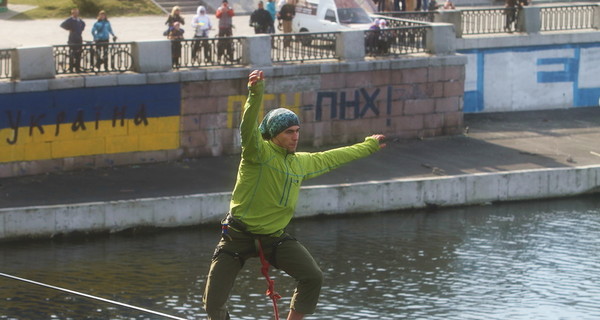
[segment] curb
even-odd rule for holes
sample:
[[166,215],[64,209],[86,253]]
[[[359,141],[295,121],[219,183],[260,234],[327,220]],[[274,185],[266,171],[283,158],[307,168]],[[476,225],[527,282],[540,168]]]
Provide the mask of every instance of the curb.
[[[404,179],[303,187],[296,210],[295,217],[309,217],[319,215],[370,213],[420,208],[477,205],[497,202],[564,197],[600,192],[600,165],[578,167],[512,171],[508,172],[471,174],[434,178]],[[116,232],[135,227],[178,227],[212,223],[218,223],[228,209],[230,192],[183,196],[61,205],[0,209],[0,239],[33,238],[49,238],[57,235],[78,232],[90,233],[97,232]]]

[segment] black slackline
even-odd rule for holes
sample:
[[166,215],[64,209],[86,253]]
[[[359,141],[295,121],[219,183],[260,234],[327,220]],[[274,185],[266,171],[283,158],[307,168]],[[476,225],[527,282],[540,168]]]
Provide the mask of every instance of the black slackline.
[[112,300],[107,299],[83,293],[59,287],[23,278],[18,277],[0,272],[0,276],[36,285],[56,290],[73,294],[77,295],[91,299],[105,302],[141,311],[148,313],[158,315],[167,318],[179,320],[186,320],[186,319],[155,311],[131,305]]

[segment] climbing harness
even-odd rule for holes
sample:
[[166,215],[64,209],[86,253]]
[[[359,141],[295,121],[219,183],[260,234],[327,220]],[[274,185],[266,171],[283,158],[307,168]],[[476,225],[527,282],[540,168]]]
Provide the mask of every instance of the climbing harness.
[[274,314],[275,316],[275,320],[279,320],[279,314],[278,310],[277,301],[282,297],[274,290],[274,280],[271,279],[268,273],[270,265],[268,261],[265,258],[262,246],[260,239],[256,239],[260,261],[262,266],[261,268],[261,272],[264,276],[267,282],[268,286],[266,291],[266,295],[270,297],[273,303]]
[[[272,300],[275,320],[279,320],[279,313],[277,304],[277,300],[281,299],[281,297],[275,290],[274,285],[275,281],[271,279],[268,273],[270,264],[265,257],[261,240],[259,235],[253,234],[247,231],[246,226],[240,221],[234,218],[232,215],[228,214],[222,222],[222,236],[231,240],[231,236],[229,234],[229,229],[232,228],[237,231],[241,232],[253,238],[255,242],[255,246],[257,249],[261,264],[261,271],[267,282],[267,286],[266,295]],[[288,235],[286,235],[273,245],[272,259],[273,264],[275,264],[276,249],[286,240],[296,240]],[[240,258],[240,254],[229,252],[225,250],[220,250],[215,254],[217,255],[221,252],[229,254],[235,257]],[[240,260],[243,266],[243,259]]]

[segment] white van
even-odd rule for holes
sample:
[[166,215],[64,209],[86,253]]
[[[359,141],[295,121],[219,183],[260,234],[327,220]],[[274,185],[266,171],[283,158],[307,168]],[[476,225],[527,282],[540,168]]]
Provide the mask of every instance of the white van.
[[297,0],[296,7],[296,14],[292,22],[292,29],[294,33],[305,32],[331,32],[352,29],[368,29],[372,22],[370,16],[375,10],[375,4],[370,0]]

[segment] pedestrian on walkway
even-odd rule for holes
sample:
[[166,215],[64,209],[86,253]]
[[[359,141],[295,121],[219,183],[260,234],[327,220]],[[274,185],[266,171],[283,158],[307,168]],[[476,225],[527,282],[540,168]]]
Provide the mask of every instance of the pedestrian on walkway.
[[[219,21],[219,30],[218,37],[223,38],[232,37],[232,27],[233,29],[232,17],[234,16],[234,12],[233,8],[229,7],[227,0],[223,0],[222,5],[217,9],[216,13],[216,17]],[[224,56],[226,60],[233,61],[233,45],[230,39],[220,39],[217,45],[217,52],[219,60]]]
[[171,40],[172,50],[172,64],[174,68],[179,68],[180,66],[181,51],[182,47],[181,41],[184,37],[184,31],[181,27],[180,22],[176,21],[173,25],[168,34],[168,39]]
[[505,7],[504,12],[506,16],[505,25],[505,31],[506,31],[510,33],[514,32],[516,19],[517,9],[517,0],[506,0],[505,3]]
[[269,29],[269,33],[275,33],[275,23],[277,15],[277,11],[276,7],[275,0],[266,0],[268,1],[266,7],[266,9],[269,13],[271,15],[272,23]]
[[254,27],[255,34],[263,34],[269,32],[270,28],[273,24],[273,21],[269,12],[264,9],[264,5],[263,1],[259,1],[257,9],[251,14],[250,19],[250,26]]
[[255,70],[250,73],[248,85],[249,93],[244,108],[240,126],[242,154],[236,184],[233,190],[229,212],[222,222],[222,235],[213,256],[203,297],[204,306],[210,320],[221,320],[230,319],[226,303],[238,273],[248,258],[263,255],[272,266],[285,272],[296,280],[297,285],[292,298],[288,320],[303,319],[304,314],[314,314],[321,289],[323,274],[315,260],[305,247],[285,230],[293,216],[302,181],[320,175],[351,161],[365,157],[386,146],[381,143],[385,136],[378,134],[366,137],[364,142],[316,153],[297,152],[300,123],[296,113],[284,108],[273,109],[266,114],[259,125],[258,118],[263,101],[264,85],[264,71]]
[[80,66],[81,59],[83,39],[82,38],[82,33],[85,28],[85,23],[79,16],[79,9],[74,7],[71,11],[71,16],[62,22],[60,25],[62,28],[69,31],[68,43],[69,47],[69,64],[70,72],[81,72],[81,64]]
[[[292,22],[295,16],[295,0],[288,0],[281,8],[279,12],[278,17],[282,21],[283,33],[292,33]],[[291,39],[287,36],[284,40],[284,47],[289,47],[291,43]]]
[[93,26],[91,31],[96,47],[97,57],[95,57],[96,61],[96,67],[99,71],[102,65],[104,65],[104,70],[108,72],[108,45],[111,34],[115,42],[117,38],[113,31],[110,23],[107,18],[106,12],[102,9],[98,14],[97,18],[97,22]]
[[185,20],[183,16],[181,16],[181,10],[179,6],[174,6],[171,11],[171,12],[166,21],[165,24],[168,28],[167,29],[164,33],[165,36],[168,36],[170,31],[173,27],[175,22],[179,22],[180,23],[180,27],[185,24]]
[[204,59],[206,63],[211,62],[212,52],[211,47],[207,39],[209,36],[209,31],[212,30],[212,25],[209,17],[206,13],[206,8],[203,6],[198,6],[197,10],[197,14],[193,17],[192,24],[195,30],[194,38],[196,40],[192,49],[192,58],[199,60],[198,53],[201,46],[204,52]]

